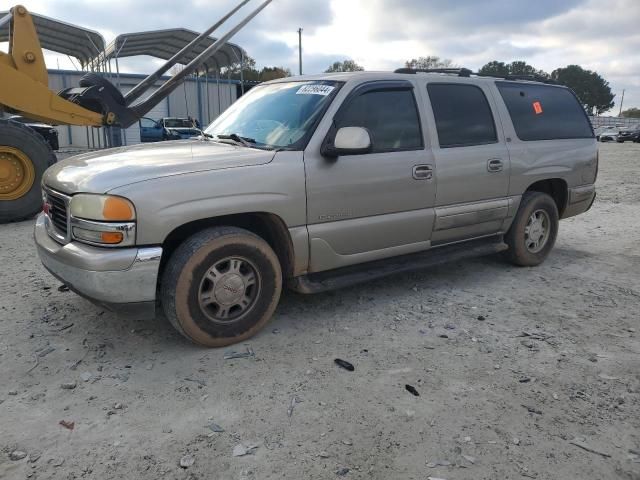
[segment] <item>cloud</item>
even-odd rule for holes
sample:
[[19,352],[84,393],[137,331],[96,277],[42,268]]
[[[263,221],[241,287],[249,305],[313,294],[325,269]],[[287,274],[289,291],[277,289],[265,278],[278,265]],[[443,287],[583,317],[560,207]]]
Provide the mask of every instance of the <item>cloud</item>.
[[[406,59],[423,55],[436,55],[452,59],[456,64],[475,69],[492,60],[508,61],[522,60],[547,71],[574,63],[597,71],[609,81],[618,99],[625,88],[625,106],[640,106],[640,32],[637,25],[640,18],[640,0],[540,0],[275,0],[232,40],[256,59],[258,66],[279,65],[297,72],[297,28],[303,27],[304,72],[319,73],[335,61],[350,58],[369,69],[392,69],[402,65]],[[183,0],[178,4],[171,0],[84,0],[30,0],[29,7],[32,11],[100,31],[109,42],[116,34],[145,30],[181,27],[202,31],[234,6],[240,0]],[[152,68],[152,61],[125,61],[127,70]],[[253,0],[233,19],[238,20],[259,4],[259,0]],[[63,66],[70,66],[66,58],[49,56]]]

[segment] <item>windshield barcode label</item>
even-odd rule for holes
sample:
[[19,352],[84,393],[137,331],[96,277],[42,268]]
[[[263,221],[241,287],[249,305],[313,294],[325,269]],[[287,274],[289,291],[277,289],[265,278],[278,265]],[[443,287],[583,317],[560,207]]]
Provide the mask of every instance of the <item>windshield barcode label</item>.
[[301,87],[295,94],[302,95],[316,95],[327,96],[333,91],[335,87],[328,85],[313,84],[309,84]]

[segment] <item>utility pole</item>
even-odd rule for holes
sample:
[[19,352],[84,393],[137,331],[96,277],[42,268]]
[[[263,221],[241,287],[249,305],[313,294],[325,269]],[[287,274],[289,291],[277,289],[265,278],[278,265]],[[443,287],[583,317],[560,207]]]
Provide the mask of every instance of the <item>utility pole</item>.
[[298,31],[299,39],[299,75],[303,75],[302,64],[302,35],[303,29],[299,27]]
[[622,96],[621,100],[619,113],[618,117],[621,117],[623,105],[625,92],[625,89],[623,89]]

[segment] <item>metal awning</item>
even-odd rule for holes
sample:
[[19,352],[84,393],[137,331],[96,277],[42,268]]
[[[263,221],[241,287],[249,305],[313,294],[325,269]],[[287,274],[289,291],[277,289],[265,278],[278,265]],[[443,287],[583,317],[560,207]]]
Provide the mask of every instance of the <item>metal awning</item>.
[[[47,50],[71,56],[77,59],[83,67],[87,65],[92,58],[96,57],[99,53],[104,51],[105,45],[105,40],[98,32],[80,27],[44,16],[29,12],[32,18],[41,43],[41,47]],[[0,42],[8,42],[9,38],[9,24],[0,27]],[[10,12],[0,12],[0,18]]]
[[[123,34],[118,36],[106,46],[104,53],[91,60],[95,63],[102,64],[112,59],[145,55],[167,60],[172,57],[197,37],[199,33],[187,29],[180,28]],[[209,59],[204,62],[203,69],[213,71],[219,68],[224,68],[240,63],[244,53],[241,47],[231,43],[227,43]],[[209,36],[196,48],[182,58],[180,63],[186,65],[199,55],[217,40]]]

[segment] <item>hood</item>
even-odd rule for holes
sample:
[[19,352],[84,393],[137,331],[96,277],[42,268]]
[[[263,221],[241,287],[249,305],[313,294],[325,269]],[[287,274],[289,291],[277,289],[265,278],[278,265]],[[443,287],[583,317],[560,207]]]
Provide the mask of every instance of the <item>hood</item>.
[[115,188],[130,184],[163,177],[269,163],[274,158],[274,152],[200,140],[175,141],[118,148],[84,154],[66,159],[55,164],[46,171],[43,177],[43,183],[53,189],[69,194],[80,192],[95,193],[105,193]]

